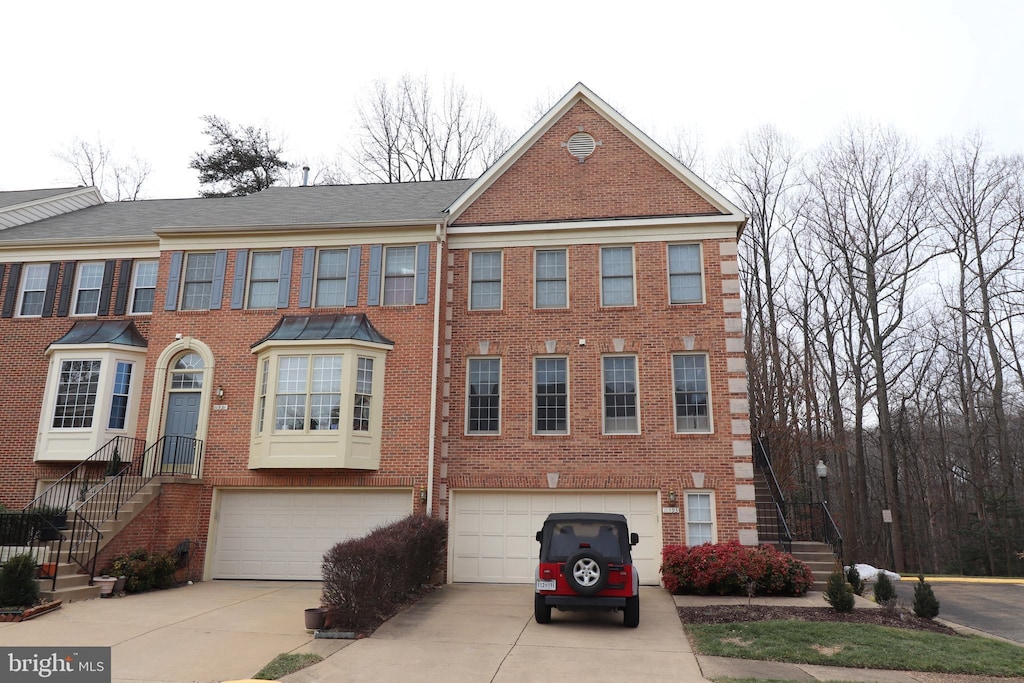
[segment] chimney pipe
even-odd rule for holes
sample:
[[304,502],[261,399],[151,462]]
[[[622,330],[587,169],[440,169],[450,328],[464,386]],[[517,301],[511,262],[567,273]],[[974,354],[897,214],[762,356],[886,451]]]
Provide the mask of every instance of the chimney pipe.
[[302,167],[303,175],[302,186],[304,187],[308,186],[309,174],[310,168],[308,165]]

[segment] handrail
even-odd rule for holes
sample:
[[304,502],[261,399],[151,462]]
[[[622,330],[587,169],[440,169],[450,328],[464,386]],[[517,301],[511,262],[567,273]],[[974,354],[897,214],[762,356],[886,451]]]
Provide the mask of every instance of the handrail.
[[841,565],[843,564],[843,540],[842,535],[828,509],[827,502],[820,503],[822,512],[822,533],[824,542],[829,544],[832,547],[834,555]]
[[49,486],[26,506],[23,510],[43,509],[49,512],[58,509],[66,513],[88,496],[91,490],[108,476],[116,476],[125,462],[132,463],[145,448],[145,441],[133,437],[116,436]]
[[14,556],[20,554],[30,554],[39,566],[48,565],[54,570],[48,575],[41,575],[40,579],[50,579],[52,591],[56,589],[57,572],[55,568],[59,562],[64,540],[60,522],[55,524],[56,519],[36,512],[16,511],[0,512],[0,564],[4,563]]
[[769,457],[767,449],[760,438],[757,438],[754,453],[754,462],[761,470],[764,475],[767,482],[773,499],[778,505],[784,509],[786,504],[786,500],[776,476]]
[[767,530],[769,539],[771,531],[775,531],[777,542],[785,552],[792,552],[793,536],[780,506],[775,501],[769,502],[759,502],[755,503],[757,515],[758,528]]

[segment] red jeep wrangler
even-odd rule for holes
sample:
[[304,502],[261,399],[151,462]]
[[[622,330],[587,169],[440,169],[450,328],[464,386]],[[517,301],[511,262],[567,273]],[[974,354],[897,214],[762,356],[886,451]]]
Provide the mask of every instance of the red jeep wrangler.
[[577,512],[549,514],[536,538],[541,543],[540,560],[536,575],[535,620],[542,625],[550,622],[552,606],[564,611],[592,609],[620,610],[624,612],[624,626],[637,627],[639,623],[639,579],[631,558],[630,548],[638,543],[638,534],[629,534],[626,517],[618,514]]

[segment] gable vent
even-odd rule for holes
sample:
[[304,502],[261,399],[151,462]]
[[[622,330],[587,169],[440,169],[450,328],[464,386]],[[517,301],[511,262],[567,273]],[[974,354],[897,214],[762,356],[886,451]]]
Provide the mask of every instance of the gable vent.
[[597,144],[595,140],[590,134],[583,132],[577,132],[571,136],[566,144],[569,152],[582,163],[588,157],[594,152]]

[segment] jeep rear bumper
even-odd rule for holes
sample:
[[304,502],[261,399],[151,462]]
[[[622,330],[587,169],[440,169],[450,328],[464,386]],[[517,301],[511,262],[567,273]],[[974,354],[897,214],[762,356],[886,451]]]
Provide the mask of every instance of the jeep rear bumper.
[[625,607],[627,598],[623,597],[594,597],[551,595],[538,594],[543,596],[545,604],[556,607],[585,608],[618,608]]

